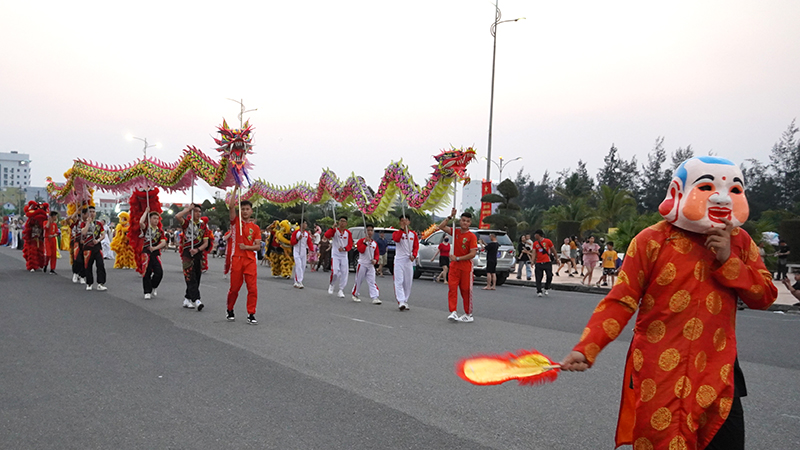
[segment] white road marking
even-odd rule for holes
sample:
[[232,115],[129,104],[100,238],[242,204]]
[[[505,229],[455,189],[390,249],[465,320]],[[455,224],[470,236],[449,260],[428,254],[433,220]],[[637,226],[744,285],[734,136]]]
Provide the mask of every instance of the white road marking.
[[374,325],[391,329],[394,327],[386,325],[372,322],[361,319],[335,314],[331,314],[331,315],[347,319],[358,322],[363,323]]
[[800,416],[789,415],[787,414],[782,414],[782,416],[791,418],[800,420]]

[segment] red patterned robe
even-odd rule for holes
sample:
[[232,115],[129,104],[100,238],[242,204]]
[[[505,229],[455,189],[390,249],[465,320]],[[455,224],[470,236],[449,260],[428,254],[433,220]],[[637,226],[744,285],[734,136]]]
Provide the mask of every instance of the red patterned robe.
[[752,309],[766,309],[776,300],[777,290],[759,255],[757,246],[744,230],[734,229],[731,236],[731,256],[724,266],[717,262],[715,254],[704,246],[707,236],[685,231],[663,221],[644,230],[633,239],[628,249],[615,286],[598,305],[574,350],[584,353],[589,364],[593,364],[599,352],[616,337],[638,309],[636,324],[626,363],[621,404],[615,445],[633,445],[635,449],[704,449],[729,415],[733,399],[733,365],[737,354],[735,328],[738,296]]

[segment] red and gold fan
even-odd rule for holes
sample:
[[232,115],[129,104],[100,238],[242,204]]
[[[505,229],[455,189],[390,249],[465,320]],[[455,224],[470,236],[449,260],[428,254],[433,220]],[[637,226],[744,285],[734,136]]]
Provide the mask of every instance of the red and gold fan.
[[517,354],[509,353],[502,355],[476,355],[472,357],[460,360],[456,365],[456,372],[459,377],[473,384],[480,385],[495,385],[516,379],[520,385],[529,385],[549,383],[555,381],[561,366],[536,350],[519,350]]

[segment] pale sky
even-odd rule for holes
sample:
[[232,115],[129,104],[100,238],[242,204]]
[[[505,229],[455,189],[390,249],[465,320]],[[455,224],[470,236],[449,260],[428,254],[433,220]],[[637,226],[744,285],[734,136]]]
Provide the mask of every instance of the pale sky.
[[[327,0],[192,2],[158,1],[127,2],[45,1],[0,3],[0,152],[15,150],[32,155],[32,185],[43,186],[48,175],[60,181],[75,157],[121,165],[141,157],[141,143],[123,139],[129,133],[164,145],[149,154],[174,162],[188,144],[216,156],[211,136],[223,118],[237,124],[238,106],[226,98],[244,99],[246,107],[259,109],[247,115],[256,128],[252,176],[278,184],[315,183],[326,166],[344,178],[354,171],[375,187],[389,162],[402,158],[420,185],[431,172],[432,156],[448,146],[475,146],[479,156],[486,156],[489,114],[494,6],[490,0],[331,1]],[[527,18],[498,26],[493,143],[493,157],[524,158],[509,165],[503,175],[512,176],[523,166],[537,180],[545,170],[555,173],[583,159],[594,176],[613,142],[626,160],[634,155],[643,163],[657,136],[664,136],[667,151],[691,144],[698,155],[713,151],[738,163],[748,158],[767,159],[770,148],[800,110],[800,2],[792,0],[730,1],[568,1],[500,0],[503,19]],[[470,174],[475,181],[485,177],[486,162],[470,165]],[[210,197],[212,190],[202,186],[195,191],[198,198]]]

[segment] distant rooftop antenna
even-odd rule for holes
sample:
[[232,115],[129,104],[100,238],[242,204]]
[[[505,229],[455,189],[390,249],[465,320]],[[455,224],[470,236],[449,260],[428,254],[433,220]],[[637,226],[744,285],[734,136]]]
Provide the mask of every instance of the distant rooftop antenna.
[[256,109],[246,110],[245,105],[244,107],[243,99],[238,100],[228,98],[228,100],[232,101],[240,105],[240,112],[238,116],[240,123],[240,128],[243,128],[243,115],[248,112],[250,112],[257,111],[257,107]]

